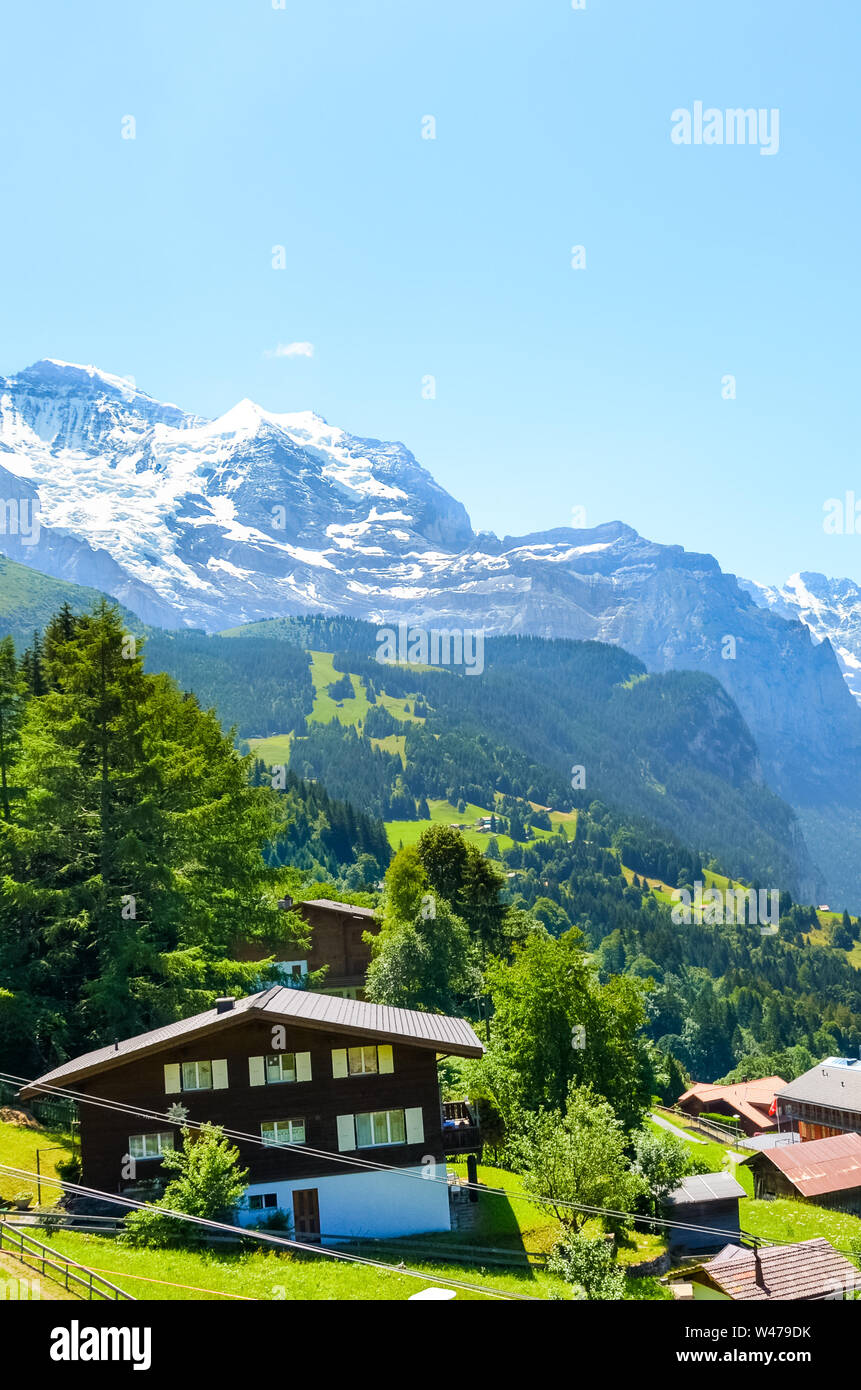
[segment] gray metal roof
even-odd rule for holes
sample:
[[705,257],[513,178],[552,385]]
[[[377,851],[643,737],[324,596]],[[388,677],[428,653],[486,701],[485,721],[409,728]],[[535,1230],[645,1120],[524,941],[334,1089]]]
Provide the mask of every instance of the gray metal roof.
[[838,1109],[861,1111],[861,1067],[830,1064],[826,1062],[817,1065],[777,1092],[779,1100],[797,1100]]
[[738,1139],[738,1147],[759,1152],[801,1143],[801,1137],[798,1131],[775,1131],[755,1136],[745,1136]]
[[298,909],[304,906],[309,906],[341,912],[352,915],[364,917],[376,921],[376,915],[374,911],[368,908],[326,899],[294,901],[293,908]]
[[745,1190],[730,1172],[716,1172],[702,1175],[692,1175],[685,1178],[680,1186],[668,1195],[664,1200],[669,1205],[676,1206],[745,1197]]
[[276,986],[236,1001],[234,1007],[222,1013],[212,1009],[74,1058],[21,1089],[20,1099],[27,1099],[45,1086],[62,1086],[111,1068],[132,1057],[157,1051],[178,1039],[191,1039],[197,1034],[231,1026],[251,1014],[291,1022],[301,1026],[383,1040],[400,1041],[446,1054],[474,1057],[482,1056],[484,1048],[465,1019],[392,1007],[281,986]]

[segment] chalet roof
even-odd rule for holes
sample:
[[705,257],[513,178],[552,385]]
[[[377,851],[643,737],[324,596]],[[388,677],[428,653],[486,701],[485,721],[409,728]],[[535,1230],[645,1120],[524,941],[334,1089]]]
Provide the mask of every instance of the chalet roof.
[[758,1281],[754,1251],[733,1245],[725,1246],[714,1259],[702,1266],[700,1272],[713,1284],[735,1301],[775,1301],[820,1299],[841,1289],[854,1289],[861,1286],[861,1273],[832,1247],[828,1241],[821,1237],[785,1246],[764,1247],[759,1250],[760,1276]]
[[368,908],[326,899],[311,900],[298,901],[293,904],[294,910],[300,909],[304,906],[314,907],[326,910],[336,911],[373,921],[377,919],[374,911]]
[[817,1065],[777,1092],[781,1101],[796,1100],[838,1109],[861,1111],[861,1066],[833,1065],[827,1061]]
[[764,1157],[783,1173],[802,1196],[809,1197],[861,1187],[861,1137],[856,1133],[847,1133],[766,1151]]
[[701,1175],[692,1175],[685,1178],[681,1184],[664,1199],[667,1205],[678,1206],[743,1198],[746,1194],[745,1190],[730,1172],[715,1172]]
[[292,988],[276,986],[236,1001],[233,1007],[220,1014],[215,1008],[71,1059],[20,1090],[20,1099],[27,1099],[46,1086],[66,1086],[124,1063],[131,1058],[156,1052],[178,1040],[186,1041],[257,1017],[296,1024],[302,1027],[384,1041],[399,1041],[445,1054],[473,1057],[481,1056],[484,1048],[465,1019],[376,1004]]
[[778,1090],[786,1084],[783,1078],[776,1075],[728,1085],[712,1083],[696,1083],[678,1099],[677,1104],[681,1106],[687,1099],[696,1098],[707,1108],[709,1104],[719,1100],[725,1102],[737,1113],[744,1116],[755,1124],[768,1123],[768,1111]]

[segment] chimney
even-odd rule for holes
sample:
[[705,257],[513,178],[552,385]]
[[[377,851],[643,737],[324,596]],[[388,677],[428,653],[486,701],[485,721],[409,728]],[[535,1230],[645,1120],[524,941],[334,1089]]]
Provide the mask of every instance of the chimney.
[[286,911],[290,910],[293,906],[294,899],[288,895],[278,901],[279,908]]
[[236,1002],[233,996],[224,996],[216,999],[215,1003],[215,1007],[217,1014],[224,1014],[230,1011],[234,1008]]
[[753,1249],[755,1265],[755,1281],[757,1285],[765,1290],[767,1287],[765,1283],[759,1251],[758,1244],[755,1243]]

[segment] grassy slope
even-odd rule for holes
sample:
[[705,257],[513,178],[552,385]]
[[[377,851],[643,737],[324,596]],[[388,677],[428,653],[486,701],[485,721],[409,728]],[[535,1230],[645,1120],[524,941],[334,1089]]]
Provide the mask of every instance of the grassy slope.
[[768,1240],[787,1242],[801,1241],[815,1237],[824,1237],[859,1265],[861,1259],[851,1254],[853,1240],[861,1243],[861,1218],[803,1202],[786,1199],[767,1201],[754,1199],[752,1174],[745,1164],[728,1164],[726,1160],[729,1149],[715,1142],[708,1142],[704,1145],[691,1144],[695,1153],[708,1159],[713,1171],[731,1170],[748,1195],[738,1203],[741,1230]]
[[[94,1269],[111,1272],[105,1276],[142,1299],[207,1300],[231,1295],[262,1300],[404,1300],[427,1284],[397,1272],[376,1270],[331,1259],[259,1252],[241,1253],[135,1250],[127,1248],[108,1238],[52,1231],[49,1244]],[[562,1281],[530,1268],[500,1271],[415,1259],[399,1246],[393,1254],[373,1256],[394,1267],[402,1261],[426,1275],[430,1285],[436,1275],[478,1284],[486,1288],[546,1299],[553,1292],[566,1293]],[[194,1285],[192,1290],[132,1279],[132,1274],[177,1285]],[[458,1292],[458,1298],[482,1299],[479,1292]]]
[[[422,1287],[423,1283],[393,1271],[374,1270],[328,1259],[269,1252],[238,1253],[131,1250],[108,1238],[52,1231],[49,1243],[143,1299],[210,1300],[229,1296],[268,1300],[403,1300]],[[360,1253],[396,1267],[401,1262],[423,1272],[431,1284],[435,1277],[448,1277],[492,1289],[544,1299],[571,1296],[564,1282],[529,1264],[511,1270],[482,1265],[478,1254],[473,1265],[446,1264],[438,1257],[423,1256],[423,1247],[447,1244],[461,1251],[474,1245],[516,1252],[547,1252],[555,1239],[556,1223],[546,1210],[518,1197],[486,1192],[479,1197],[476,1226],[468,1231],[412,1237],[408,1248],[397,1242],[388,1252],[383,1241]],[[659,1251],[654,1236],[637,1236],[622,1253],[623,1263],[651,1257]],[[479,1167],[479,1181],[512,1192],[520,1186],[520,1178],[503,1170]],[[631,1279],[628,1296],[634,1299],[667,1297],[654,1279]],[[458,1292],[458,1298],[480,1299],[480,1292]],[[194,1289],[174,1287],[170,1285],[194,1285]],[[455,1168],[465,1175],[464,1163]],[[149,1284],[144,1279],[166,1281]]]
[[[24,645],[31,640],[34,629],[41,629],[65,602],[77,613],[89,611],[105,597],[112,603],[116,601],[96,589],[51,577],[0,555],[0,636],[11,634]],[[136,616],[120,606],[120,611],[127,628],[137,635],[144,631],[144,626]]]
[[[42,1205],[52,1205],[59,1196],[59,1188],[51,1179],[56,1177],[56,1163],[72,1156],[70,1136],[51,1132],[41,1128],[33,1129],[0,1121],[0,1164],[36,1173],[36,1150],[40,1150],[40,1169],[44,1175],[42,1187]],[[20,1191],[32,1191],[35,1204],[36,1186],[35,1179],[10,1176],[0,1173],[0,1197],[11,1198]]]

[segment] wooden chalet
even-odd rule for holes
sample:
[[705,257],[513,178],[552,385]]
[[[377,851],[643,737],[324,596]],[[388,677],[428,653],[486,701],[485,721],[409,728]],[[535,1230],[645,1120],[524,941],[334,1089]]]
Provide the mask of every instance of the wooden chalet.
[[319,899],[296,902],[287,896],[278,903],[284,910],[296,912],[310,928],[308,944],[276,942],[238,942],[235,949],[236,958],[245,961],[273,957],[285,985],[303,987],[307,975],[328,967],[321,988],[328,994],[337,994],[347,998],[363,998],[367,970],[371,959],[371,949],[364,939],[365,933],[379,933],[379,921],[371,909],[326,899]]
[[677,1100],[677,1107],[692,1118],[704,1113],[739,1119],[739,1129],[749,1136],[777,1129],[778,1123],[774,1106],[776,1093],[787,1084],[780,1076],[770,1076],[741,1083],[727,1085],[711,1083],[696,1083]]
[[744,1162],[753,1172],[755,1198],[760,1199],[791,1198],[854,1213],[861,1213],[861,1136],[855,1133],[837,1135],[784,1147],[777,1147],[758,1152]]
[[861,1061],[851,1058],[829,1057],[778,1091],[776,1098],[777,1115],[781,1128],[797,1129],[804,1143],[836,1135],[861,1132]]
[[[163,1152],[178,1143],[183,1120],[208,1121],[251,1136],[235,1141],[250,1178],[238,1220],[251,1225],[278,1208],[290,1217],[297,1237],[390,1236],[451,1229],[445,1154],[468,1150],[467,1129],[476,1148],[478,1131],[467,1117],[458,1118],[459,1142],[450,1141],[452,1126],[444,1126],[437,1071],[437,1055],[481,1057],[483,1047],[466,1020],[278,986],[242,999],[221,998],[211,1010],[74,1058],[21,1090],[22,1101],[64,1086],[97,1100],[130,1105],[153,1113],[152,1119],[85,1101],[79,1101],[82,1184],[108,1194],[121,1193],[159,1175]],[[387,1169],[367,1167],[369,1159]],[[421,1181],[430,1174],[441,1181]]]

